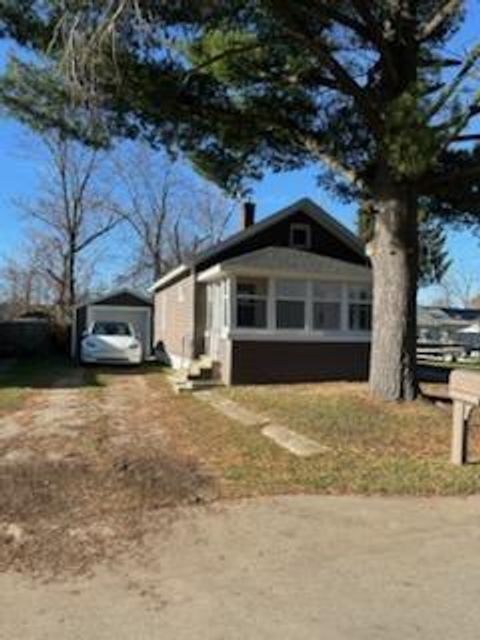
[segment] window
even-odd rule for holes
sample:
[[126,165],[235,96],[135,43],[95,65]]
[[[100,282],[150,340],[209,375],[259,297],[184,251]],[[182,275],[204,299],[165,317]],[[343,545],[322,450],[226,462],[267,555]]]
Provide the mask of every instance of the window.
[[95,322],[92,329],[91,333],[94,335],[107,336],[132,336],[133,332],[131,326],[125,322],[120,322],[112,321],[110,322]]
[[316,330],[339,330],[341,326],[342,290],[340,285],[336,284],[320,282],[313,282],[313,328]]
[[302,249],[311,249],[311,227],[307,224],[292,224],[290,227],[290,246],[295,248]]
[[372,323],[372,299],[370,286],[360,285],[349,287],[349,328],[353,331],[370,331]]
[[266,328],[267,324],[267,306],[268,282],[266,279],[252,278],[242,278],[237,281],[237,327],[246,328]]
[[305,312],[307,283],[301,280],[278,280],[276,283],[276,325],[278,329],[304,329],[306,316]]

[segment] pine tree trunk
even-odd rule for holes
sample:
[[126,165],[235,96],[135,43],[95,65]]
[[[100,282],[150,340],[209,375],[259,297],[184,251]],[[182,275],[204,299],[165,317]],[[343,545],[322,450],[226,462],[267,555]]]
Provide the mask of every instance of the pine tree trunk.
[[383,171],[379,171],[374,188],[375,220],[374,238],[369,248],[373,266],[374,292],[373,329],[370,371],[370,389],[373,394],[387,401],[414,400],[417,394],[416,361],[416,306],[418,255],[417,216],[417,198],[412,188],[407,184],[397,184]]

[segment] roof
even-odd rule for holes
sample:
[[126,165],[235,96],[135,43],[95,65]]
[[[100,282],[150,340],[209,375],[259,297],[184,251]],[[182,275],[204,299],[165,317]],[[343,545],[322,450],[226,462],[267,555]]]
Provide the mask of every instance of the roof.
[[222,273],[267,274],[273,273],[291,275],[301,275],[305,276],[314,275],[327,276],[331,278],[339,277],[365,280],[371,278],[371,271],[368,267],[305,251],[284,247],[266,247],[225,261],[204,272],[199,278],[205,280],[213,278]]
[[126,287],[122,287],[108,292],[96,297],[86,300],[80,304],[75,307],[78,308],[85,306],[91,305],[98,304],[108,299],[119,295],[126,294],[130,295],[150,305],[152,302],[151,298],[146,294],[137,290],[130,288]]
[[442,326],[462,328],[470,325],[474,322],[480,319],[480,309],[465,309],[446,307],[430,307],[420,306],[418,309],[418,324],[426,326]]
[[302,198],[253,225],[234,234],[228,238],[212,247],[200,253],[189,263],[180,265],[155,282],[149,290],[151,292],[188,273],[191,269],[205,261],[210,260],[222,252],[244,241],[271,226],[279,222],[300,210],[326,229],[347,245],[361,257],[365,259],[365,251],[363,243],[357,236],[327,213],[324,209],[309,198]]

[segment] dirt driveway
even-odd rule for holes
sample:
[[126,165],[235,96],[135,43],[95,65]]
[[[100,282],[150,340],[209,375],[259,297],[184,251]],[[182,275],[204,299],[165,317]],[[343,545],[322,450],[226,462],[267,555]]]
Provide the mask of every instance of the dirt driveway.
[[111,558],[135,545],[163,519],[151,517],[164,507],[201,502],[215,496],[215,482],[205,470],[199,469],[195,459],[177,451],[170,436],[177,420],[187,419],[172,406],[175,401],[165,384],[150,385],[147,372],[133,369],[92,372],[69,367],[64,369],[52,386],[31,391],[25,404],[21,409],[0,418],[0,570],[10,569],[51,574],[85,572],[100,560]]

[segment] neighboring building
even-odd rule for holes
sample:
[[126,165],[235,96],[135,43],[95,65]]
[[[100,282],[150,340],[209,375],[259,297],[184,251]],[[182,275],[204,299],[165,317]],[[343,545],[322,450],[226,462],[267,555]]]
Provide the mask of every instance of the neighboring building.
[[152,302],[150,298],[138,292],[126,288],[114,291],[90,300],[75,308],[72,324],[71,341],[71,355],[74,359],[80,352],[80,342],[85,331],[96,321],[121,321],[131,323],[134,327],[137,338],[142,342],[144,357],[150,357],[152,350]]
[[371,320],[371,270],[362,244],[358,238],[309,199],[303,199],[254,225],[254,206],[248,202],[243,207],[243,230],[199,255],[190,264],[182,264],[158,280],[151,289],[154,294],[154,342],[161,357],[177,368],[187,367],[202,355],[208,356],[225,384],[236,384],[309,381],[341,379],[349,380],[366,378],[368,374]]
[[417,323],[418,329],[418,343],[460,344],[465,346],[480,347],[480,309],[467,309],[433,306],[419,306],[418,311]]

